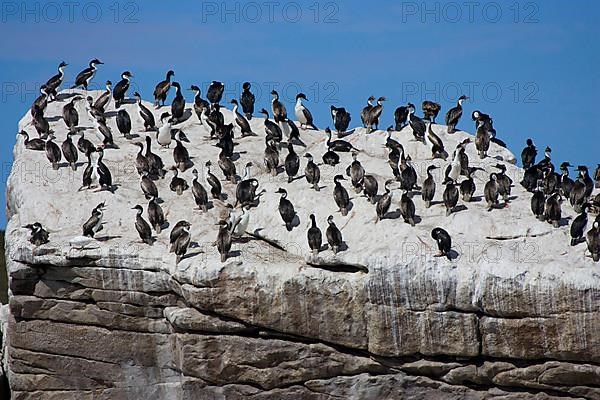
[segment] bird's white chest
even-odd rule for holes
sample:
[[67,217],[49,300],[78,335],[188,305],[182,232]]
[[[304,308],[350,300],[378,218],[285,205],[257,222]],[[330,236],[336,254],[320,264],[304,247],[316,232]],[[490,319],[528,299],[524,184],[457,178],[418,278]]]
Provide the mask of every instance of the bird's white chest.
[[299,103],[295,105],[295,114],[298,121],[302,123],[306,123],[307,121],[307,119],[304,113],[304,111],[305,107],[301,104],[299,104]]
[[159,144],[164,145],[162,146],[167,145],[171,143],[171,125],[169,124],[165,124],[160,128],[157,136],[157,140]]

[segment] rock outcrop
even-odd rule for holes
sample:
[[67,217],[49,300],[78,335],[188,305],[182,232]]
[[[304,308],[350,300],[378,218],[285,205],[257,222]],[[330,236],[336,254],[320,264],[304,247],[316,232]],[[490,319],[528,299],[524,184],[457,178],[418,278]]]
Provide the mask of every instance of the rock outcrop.
[[[119,135],[112,116],[108,119],[120,149],[106,149],[105,160],[117,186],[115,193],[80,191],[82,167],[76,173],[65,167],[53,172],[43,153],[25,150],[21,138],[17,142],[13,169],[8,184],[7,264],[10,282],[10,311],[5,315],[6,368],[13,399],[310,399],[505,399],[600,398],[600,267],[585,255],[585,244],[570,247],[567,225],[575,212],[565,203],[560,229],[534,219],[529,210],[530,195],[516,183],[509,206],[488,212],[483,200],[460,204],[464,208],[446,218],[443,204],[426,209],[419,196],[414,196],[418,218],[414,228],[398,218],[396,195],[389,217],[375,224],[375,207],[359,194],[351,193],[353,205],[347,218],[339,215],[332,196],[332,178],[351,163],[350,155],[343,153],[340,168],[322,166],[322,190],[315,193],[302,177],[287,185],[287,176],[270,177],[262,166],[264,143],[263,119],[251,120],[256,137],[237,138],[238,170],[252,160],[262,193],[258,207],[252,209],[248,237],[234,244],[229,259],[222,264],[213,243],[221,207],[217,201],[206,215],[195,209],[191,192],[179,196],[168,190],[169,176],[157,184],[170,227],[182,218],[191,221],[194,246],[178,266],[168,250],[168,228],[151,247],[140,242],[134,227],[134,204],[146,205],[133,163],[137,148]],[[390,177],[383,131],[367,134],[360,128],[346,138],[362,151],[357,158],[382,183]],[[328,248],[312,258],[305,240],[310,213],[316,213],[322,231],[332,213],[348,247],[335,256]],[[192,143],[187,145],[199,170],[209,158],[216,165],[218,151],[194,115],[180,125]],[[69,239],[78,236],[94,205],[106,200],[105,227],[94,242],[82,250],[69,247]],[[472,145],[467,146],[471,164],[492,172],[495,163],[505,163],[515,183],[521,178],[512,153],[493,144],[488,159],[479,160]],[[446,161],[432,160],[426,145],[411,141],[410,127],[395,135],[412,157],[421,179],[428,164],[445,167]],[[277,211],[277,187],[287,187],[300,222],[288,233]],[[434,257],[437,249],[429,234],[434,226],[444,227],[453,237],[454,260]],[[50,243],[34,248],[23,225],[39,220],[50,232]],[[316,156],[326,151],[323,131],[301,132],[307,150]],[[445,134],[443,126],[434,126],[450,153],[468,133]],[[67,136],[63,120],[50,122],[59,143]],[[133,104],[126,104],[138,135],[142,124]],[[480,197],[489,174],[477,173],[475,179]],[[49,104],[47,116],[57,116],[65,100]],[[223,182],[230,203],[235,201],[235,186]],[[168,165],[172,162],[171,150],[156,150]],[[92,126],[80,103],[81,126]],[[437,176],[437,199],[441,199],[443,172]],[[27,130],[29,112],[19,124]],[[190,170],[180,175],[191,181]],[[231,120],[231,112],[225,111],[226,122]]]

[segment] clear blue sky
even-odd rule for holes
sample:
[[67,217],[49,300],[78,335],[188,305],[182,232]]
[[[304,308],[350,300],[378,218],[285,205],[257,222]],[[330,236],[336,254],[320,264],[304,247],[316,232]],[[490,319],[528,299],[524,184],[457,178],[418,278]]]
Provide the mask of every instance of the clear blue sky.
[[[2,50],[0,54],[2,143],[0,155],[2,178],[0,201],[4,202],[5,183],[10,170],[17,123],[38,94],[37,87],[55,73],[58,63],[63,60],[70,64],[66,71],[69,84],[94,56],[105,62],[94,80],[99,88],[107,78],[115,82],[126,68],[135,75],[134,86],[149,100],[154,86],[171,67],[181,85],[201,84],[204,91],[211,79],[224,81],[228,98],[237,95],[243,81],[254,81],[258,105],[268,107],[271,86],[279,90],[290,108],[297,90],[302,90],[312,102],[308,103],[319,127],[330,125],[329,104],[347,107],[351,111],[354,125],[360,122],[359,113],[369,95],[388,97],[382,127],[392,124],[394,108],[409,101],[418,104],[425,98],[442,102],[443,114],[461,93],[469,94],[473,99],[464,105],[469,113],[476,108],[493,115],[498,135],[519,155],[526,138],[532,137],[540,149],[550,144],[555,160],[594,166],[598,161],[596,116],[600,105],[599,1],[478,1],[468,2],[380,1],[370,4],[361,1],[243,2],[201,1],[153,2],[19,2],[3,1],[1,7]],[[473,132],[473,123],[465,118],[458,126]],[[0,215],[0,228],[6,225],[4,211]]]

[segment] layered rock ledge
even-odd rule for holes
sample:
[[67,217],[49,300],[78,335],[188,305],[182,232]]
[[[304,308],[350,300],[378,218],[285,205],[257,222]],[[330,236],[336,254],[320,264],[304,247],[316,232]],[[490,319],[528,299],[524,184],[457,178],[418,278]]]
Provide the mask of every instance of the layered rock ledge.
[[[251,159],[257,167],[254,172],[265,192],[252,212],[248,239],[234,244],[230,258],[223,264],[213,244],[220,205],[205,214],[194,210],[191,192],[179,197],[168,189],[169,177],[157,184],[170,226],[182,218],[192,222],[192,238],[197,244],[177,267],[168,249],[168,228],[152,247],[141,243],[135,231],[133,204],[145,204],[133,163],[137,148],[119,135],[113,116],[108,119],[119,148],[106,150],[105,159],[118,186],[114,194],[79,190],[83,166],[76,173],[65,167],[54,173],[42,152],[26,151],[20,138],[16,143],[14,165],[8,184],[7,266],[10,280],[10,302],[3,330],[7,372],[13,399],[315,399],[505,399],[600,398],[600,267],[584,254],[585,245],[569,246],[568,222],[576,214],[565,204],[561,229],[536,220],[529,211],[530,196],[516,184],[509,207],[488,212],[483,200],[463,205],[468,208],[446,217],[443,204],[426,209],[418,195],[414,198],[419,218],[414,228],[394,216],[399,194],[388,218],[376,224],[374,207],[350,189],[353,206],[347,218],[337,213],[332,194],[332,178],[352,161],[346,153],[339,168],[322,166],[324,188],[317,194],[301,178],[288,185],[283,173],[272,179],[261,166],[264,141],[263,119],[254,118],[251,125],[259,137],[237,138],[238,172]],[[362,150],[359,158],[366,170],[380,178],[380,187],[391,176],[384,147],[386,133],[380,131],[367,135],[359,128],[346,139]],[[309,214],[315,212],[322,230],[327,216],[333,214],[348,247],[336,256],[328,249],[312,259],[305,240]],[[208,158],[216,165],[218,151],[194,115],[180,125],[192,142],[188,146],[199,171]],[[467,151],[472,164],[489,172],[475,175],[479,197],[493,165],[502,161],[515,182],[521,177],[511,152],[494,145],[487,160],[479,160],[471,144]],[[69,239],[81,234],[81,226],[97,203],[107,201],[106,224],[97,241],[84,250],[69,248]],[[445,167],[444,160],[431,160],[426,147],[411,140],[410,127],[396,134],[414,160],[421,180],[429,163]],[[288,233],[277,212],[277,187],[287,187],[299,217],[300,224]],[[428,233],[437,225],[451,232],[457,257],[451,261],[433,256],[437,250]],[[38,220],[50,231],[50,243],[36,248],[27,241],[29,232],[20,227]],[[307,148],[314,156],[324,153],[326,137],[322,131],[301,132]],[[447,136],[443,126],[434,126],[450,151],[469,134],[462,132]],[[67,136],[64,122],[55,118],[51,123],[59,144]],[[125,104],[138,133],[142,124],[133,104]],[[58,116],[65,100],[49,104],[47,116]],[[172,163],[171,150],[156,150],[167,163]],[[81,126],[92,126],[80,103]],[[232,203],[235,186],[223,183]],[[30,129],[28,112],[18,127]],[[441,200],[441,174],[435,200]],[[191,182],[189,170],[182,175]],[[224,111],[228,123],[232,113]]]

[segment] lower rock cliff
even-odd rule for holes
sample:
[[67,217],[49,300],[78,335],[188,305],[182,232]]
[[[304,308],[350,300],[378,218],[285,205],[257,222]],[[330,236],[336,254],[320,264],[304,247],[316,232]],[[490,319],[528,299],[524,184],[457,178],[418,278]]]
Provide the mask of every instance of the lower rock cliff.
[[[115,193],[80,191],[82,172],[51,171],[43,153],[26,151],[19,140],[8,188],[7,266],[10,280],[10,300],[3,327],[7,374],[13,399],[83,400],[88,399],[443,399],[541,399],[566,398],[600,399],[600,268],[584,255],[585,244],[570,248],[567,227],[555,228],[529,215],[529,195],[516,185],[509,207],[488,212],[483,201],[466,204],[467,209],[447,217],[442,204],[428,209],[415,197],[419,219],[416,228],[391,217],[374,225],[375,210],[364,198],[352,194],[354,206],[347,218],[336,214],[331,192],[331,172],[323,171],[328,186],[319,194],[311,190],[303,179],[289,185],[301,223],[288,234],[278,215],[276,188],[287,184],[284,177],[271,178],[259,166],[256,174],[265,193],[252,213],[251,236],[235,243],[227,262],[221,263],[213,245],[219,210],[194,211],[190,192],[179,198],[167,188],[169,177],[159,187],[170,226],[184,217],[192,221],[194,246],[179,266],[168,252],[168,230],[151,247],[140,242],[134,229],[132,205],[146,204],[130,164],[138,149],[119,136],[119,149],[106,150],[106,161],[119,185]],[[349,249],[335,256],[327,249],[316,258],[309,255],[305,239],[308,215],[317,212],[323,231],[327,214],[334,214]],[[347,139],[366,152],[359,156],[366,169],[384,177],[390,174],[382,148],[386,134],[357,132]],[[69,247],[69,239],[78,235],[93,206],[106,200],[106,226],[94,243],[82,250]],[[217,154],[194,115],[182,125],[201,164]],[[433,257],[437,250],[428,233],[438,225],[452,233],[457,254],[452,261]],[[252,119],[252,127],[261,136],[237,140],[256,165],[262,166],[263,119]],[[470,147],[471,162],[487,169],[501,159],[517,182],[520,173],[508,151],[493,145],[490,159],[481,162]],[[22,226],[39,220],[50,232],[50,243],[37,248],[28,242],[29,233]],[[426,160],[427,148],[410,140],[410,130],[397,134],[415,159]],[[309,151],[323,153],[323,132],[301,133]],[[436,125],[449,150],[468,135],[463,131],[449,136]],[[52,123],[60,142],[66,132],[61,120]],[[49,104],[49,115],[60,114],[61,101]],[[140,125],[134,105],[126,104],[136,127]],[[476,181],[479,195],[488,177],[483,174]],[[564,205],[565,221],[576,215]],[[343,155],[343,170],[351,162],[350,155]],[[19,126],[26,127],[31,117],[26,115]],[[224,186],[231,195],[235,186]],[[170,150],[160,155],[170,159]]]

